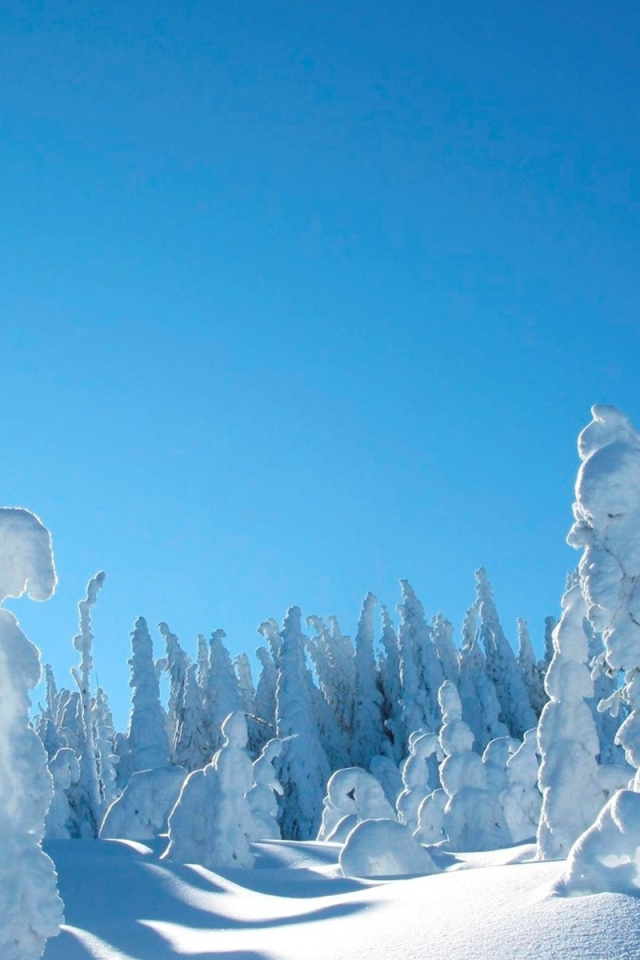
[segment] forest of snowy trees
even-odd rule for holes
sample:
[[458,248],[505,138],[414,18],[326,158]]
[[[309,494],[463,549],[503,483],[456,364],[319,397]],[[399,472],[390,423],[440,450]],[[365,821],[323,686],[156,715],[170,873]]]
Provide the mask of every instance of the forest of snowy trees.
[[[10,613],[0,609],[0,838],[9,854],[0,863],[0,906],[10,920],[0,931],[0,955],[7,960],[37,958],[62,919],[53,866],[41,849],[41,838],[166,838],[165,858],[211,867],[253,866],[252,841],[261,839],[320,840],[343,844],[340,860],[345,875],[364,876],[435,872],[430,845],[457,851],[497,849],[535,837],[538,859],[567,859],[563,882],[569,890],[619,889],[629,882],[640,838],[640,438],[617,408],[599,406],[579,439],[580,466],[569,543],[582,552],[578,570],[567,575],[559,622],[550,616],[535,628],[544,653],[538,660],[526,621],[517,622],[517,652],[509,642],[486,570],[476,571],[476,593],[459,634],[441,612],[430,618],[408,580],[401,580],[397,616],[369,592],[352,636],[346,635],[335,617],[306,616],[292,605],[281,624],[270,618],[261,624],[255,681],[249,655],[230,657],[222,628],[188,648],[164,621],[153,631],[140,616],[131,632],[131,709],[127,731],[115,730],[107,695],[95,681],[92,611],[106,580],[104,572],[93,576],[79,605],[79,630],[72,643],[78,657],[68,687],[45,664],[46,698],[30,716],[28,692],[39,680],[38,655]],[[0,599],[24,593],[43,601],[56,587],[49,533],[28,510],[0,510]]]

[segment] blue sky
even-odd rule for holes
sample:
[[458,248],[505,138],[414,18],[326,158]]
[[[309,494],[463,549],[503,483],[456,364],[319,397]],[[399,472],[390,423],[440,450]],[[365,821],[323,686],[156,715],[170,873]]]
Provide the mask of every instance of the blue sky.
[[38,512],[53,534],[60,583],[56,598],[41,607],[22,600],[12,606],[64,684],[75,658],[76,604],[90,575],[103,568],[109,576],[95,613],[96,666],[122,724],[127,713],[128,635],[136,615],[168,622],[191,652],[197,635],[224,626],[233,653],[257,646],[257,624],[297,602],[306,614],[339,614],[345,632],[353,632],[362,596],[370,589],[392,608],[399,601],[398,578],[408,577],[431,615],[440,609],[458,625],[474,594],[473,569],[486,564],[509,635],[522,614],[539,642],[545,614],[557,612],[566,570],[579,558],[565,546],[577,460],[575,440],[594,402],[617,403],[639,424],[640,13],[635,4],[571,3],[280,2],[8,3],[0,11],[3,75],[0,120],[0,309],[4,459],[2,501]]

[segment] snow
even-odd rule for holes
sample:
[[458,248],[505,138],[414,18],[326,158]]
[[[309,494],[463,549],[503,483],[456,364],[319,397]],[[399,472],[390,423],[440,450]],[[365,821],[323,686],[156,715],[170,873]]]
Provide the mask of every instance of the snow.
[[347,837],[339,858],[340,867],[345,877],[400,877],[412,875],[427,875],[438,872],[437,868],[426,849],[415,839],[407,826],[388,819],[369,819],[357,824]]
[[61,890],[66,903],[66,922],[59,937],[48,942],[43,960],[214,960],[345,960],[497,960],[635,960],[640,954],[640,930],[637,898],[619,894],[565,898],[551,895],[562,866],[559,862],[522,862],[533,856],[533,846],[448,858],[434,851],[443,873],[387,882],[340,878],[338,863],[340,845],[271,841],[255,844],[256,869],[219,871],[158,860],[157,849],[131,841],[51,841],[46,847],[58,866]]

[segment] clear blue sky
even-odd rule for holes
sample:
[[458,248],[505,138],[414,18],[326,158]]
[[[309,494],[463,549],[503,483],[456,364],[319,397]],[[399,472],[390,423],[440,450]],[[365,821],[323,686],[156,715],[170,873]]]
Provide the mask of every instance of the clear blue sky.
[[90,575],[103,568],[109,575],[95,614],[95,662],[122,725],[127,714],[129,634],[135,616],[167,620],[191,653],[197,633],[225,627],[232,652],[256,648],[258,623],[297,602],[305,613],[339,614],[345,632],[353,632],[361,600],[370,588],[393,609],[399,598],[397,578],[408,577],[431,615],[440,609],[458,625],[474,594],[473,569],[486,564],[507,631],[514,639],[516,615],[525,615],[538,642],[545,614],[557,612],[566,570],[579,558],[565,546],[577,460],[574,441],[594,402],[617,403],[639,424],[640,11],[634,2],[364,2],[357,0],[216,3],[212,0],[6,3],[1,6],[0,299],[2,438],[1,502],[33,509],[52,531],[60,581],[56,598],[41,607],[23,600],[12,606],[65,685],[72,664],[77,602]]

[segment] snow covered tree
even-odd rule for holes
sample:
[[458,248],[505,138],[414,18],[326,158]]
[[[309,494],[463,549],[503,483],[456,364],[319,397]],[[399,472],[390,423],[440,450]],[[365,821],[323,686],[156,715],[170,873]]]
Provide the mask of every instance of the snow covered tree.
[[472,750],[473,734],[462,718],[462,707],[456,687],[449,681],[444,681],[439,692],[443,721],[439,737],[445,759],[440,768],[440,779],[448,798],[444,811],[444,828],[453,850],[487,850],[506,846],[511,839],[497,794],[489,788],[486,768],[479,756]]
[[57,839],[70,839],[73,835],[75,823],[74,813],[69,802],[68,791],[72,784],[77,783],[80,777],[80,768],[74,751],[67,747],[62,747],[49,762],[48,766],[53,783],[53,795],[45,821],[45,836],[46,840]]
[[460,657],[459,695],[462,703],[463,717],[473,733],[476,749],[482,752],[491,740],[508,734],[508,728],[499,720],[500,708],[494,684],[486,672],[486,660],[478,642],[479,632],[477,605],[473,605],[467,612],[462,631],[463,636]]
[[116,766],[119,760],[114,751],[115,733],[111,711],[109,707],[107,697],[102,688],[98,685],[93,706],[93,715],[95,730],[95,745],[99,778],[102,810],[106,810],[118,795]]
[[370,819],[383,819],[396,820],[396,813],[388,801],[381,786],[374,776],[359,767],[350,767],[333,772],[327,784],[327,794],[323,801],[322,823],[317,840],[342,843],[357,823]]
[[301,628],[299,607],[292,607],[288,611],[283,624],[278,671],[276,719],[278,738],[290,737],[280,760],[278,777],[283,787],[281,826],[284,838],[306,840],[315,838],[320,824],[324,788],[331,771],[314,720],[311,693],[312,682],[305,661],[304,639]]
[[256,696],[249,657],[246,653],[241,653],[234,658],[233,665],[238,681],[238,687],[242,705],[247,720],[248,734],[248,743],[247,747],[249,755],[253,758],[257,757],[263,746],[269,738],[268,729],[257,717]]
[[[348,745],[353,729],[353,723],[355,688],[355,665],[353,645],[350,638],[342,634],[336,617],[328,617],[328,628],[318,616],[309,616],[307,620],[308,625],[315,628],[318,636],[307,639],[307,647],[317,675],[321,690],[338,724],[344,743]],[[344,751],[348,754],[347,746]]]
[[132,656],[129,662],[132,669],[130,683],[133,690],[131,712],[127,736],[131,753],[131,768],[132,772],[168,766],[170,751],[166,732],[164,712],[160,703],[159,688],[153,657],[153,647],[146,621],[142,616],[136,620],[131,636],[132,644]]
[[453,625],[439,612],[432,620],[432,636],[438,658],[442,666],[444,679],[449,680],[457,685],[459,681],[459,657],[453,639]]
[[409,755],[401,766],[401,773],[403,788],[396,801],[396,807],[399,821],[408,826],[413,833],[418,825],[418,810],[425,797],[434,791],[438,785],[433,779],[429,763],[430,758],[443,759],[438,737],[432,733],[415,733],[409,737]]
[[547,700],[538,664],[531,641],[527,623],[524,619],[519,618],[517,622],[518,640],[518,665],[524,679],[530,702],[535,714],[538,719]]
[[419,730],[436,732],[440,724],[440,714],[437,699],[437,691],[445,676],[433,641],[431,628],[426,622],[423,607],[407,580],[401,580],[403,603],[398,606],[400,617],[399,640],[400,662],[400,672],[402,688],[403,723],[407,733]]
[[222,724],[228,715],[242,709],[242,702],[237,677],[228,651],[223,642],[226,636],[225,631],[217,628],[212,634],[209,644],[209,659],[207,677],[207,691],[205,703],[206,718],[209,725],[210,747],[210,755],[220,748],[223,738],[221,730]]
[[238,867],[251,868],[254,862],[250,841],[253,825],[251,810],[246,796],[253,785],[253,767],[246,752],[247,734],[246,720],[242,711],[236,711],[226,718],[222,726],[222,745],[206,768],[192,772],[186,779],[176,803],[169,817],[169,846],[164,856],[185,863],[199,863],[213,870]]
[[481,624],[481,634],[486,654],[487,673],[494,683],[501,709],[500,719],[508,728],[510,734],[521,739],[527,729],[536,726],[537,718],[530,704],[526,686],[513,651],[503,631],[494,602],[492,590],[484,567],[476,571],[478,604]]
[[172,633],[167,623],[161,622],[157,624],[159,631],[165,642],[166,656],[166,668],[169,678],[169,696],[166,722],[168,735],[172,756],[175,756],[175,741],[177,729],[181,722],[184,705],[186,674],[189,663],[189,657],[181,647],[178,637]]
[[187,669],[183,703],[182,716],[176,731],[175,759],[177,763],[189,772],[203,768],[211,759],[209,731],[204,714],[201,690],[197,675],[198,664],[191,664]]
[[251,809],[253,825],[250,836],[252,840],[271,839],[281,839],[281,831],[277,820],[278,810],[278,802],[277,798],[283,794],[283,788],[275,773],[274,766],[282,751],[284,741],[278,738],[271,738],[264,746],[259,756],[253,763],[253,785],[247,796],[248,803]]
[[397,765],[405,755],[407,733],[404,726],[402,702],[401,663],[398,637],[386,606],[382,605],[381,610],[382,625],[383,629],[381,642],[384,653],[380,660],[380,677],[383,695],[383,723],[388,736],[388,743],[383,742],[383,750],[392,757]]
[[86,597],[78,605],[80,633],[73,638],[73,645],[80,655],[80,664],[78,669],[73,668],[72,673],[79,690],[79,740],[77,748],[80,776],[71,789],[72,803],[74,813],[76,836],[85,838],[96,837],[104,810],[100,786],[90,685],[93,666],[93,640],[91,612],[106,578],[105,572],[100,572],[87,583]]
[[[627,762],[636,769],[640,768],[640,438],[625,415],[615,407],[599,405],[592,407],[593,420],[579,435],[578,448],[582,462],[576,483],[575,521],[567,540],[575,548],[585,548],[579,566],[581,587],[587,603],[589,620],[594,629],[602,633],[608,666],[611,671],[626,671],[621,696],[628,703],[630,712],[618,732],[617,739],[624,749]],[[636,776],[635,791],[640,790],[640,779]]]
[[523,741],[518,750],[511,755],[507,763],[507,786],[500,798],[507,825],[514,843],[521,843],[536,836],[540,816],[542,800],[537,784],[539,767],[537,752],[537,731],[533,729],[526,732]]
[[[29,692],[40,680],[39,651],[22,632],[14,615],[0,606],[0,849],[0,956],[5,960],[37,960],[43,953],[46,939],[56,935],[63,920],[62,903],[57,893],[55,867],[41,848],[45,818],[53,792],[42,742],[28,722]],[[21,597],[26,591],[33,600],[44,601],[54,593],[56,581],[50,535],[37,517],[23,509],[2,508],[0,512],[0,604],[9,597]]]
[[364,600],[360,616],[356,638],[354,726],[351,754],[352,760],[357,766],[368,767],[373,756],[381,754],[385,741],[382,712],[383,698],[379,684],[379,680],[374,651],[374,609],[377,602],[373,594],[369,592]]
[[547,672],[546,689],[550,699],[543,709],[538,729],[538,740],[542,761],[539,773],[539,785],[543,800],[537,838],[539,859],[547,859],[566,857],[574,841],[595,819],[605,800],[598,778],[597,759],[599,743],[594,717],[586,700],[593,695],[593,684],[587,662],[589,641],[583,625],[587,611],[579,585],[573,585],[564,596],[562,617],[554,633],[554,656]]
[[276,690],[277,680],[277,668],[269,651],[264,647],[259,647],[256,651],[256,655],[261,665],[261,669],[256,688],[255,705],[256,715],[262,722],[269,736],[275,731]]

